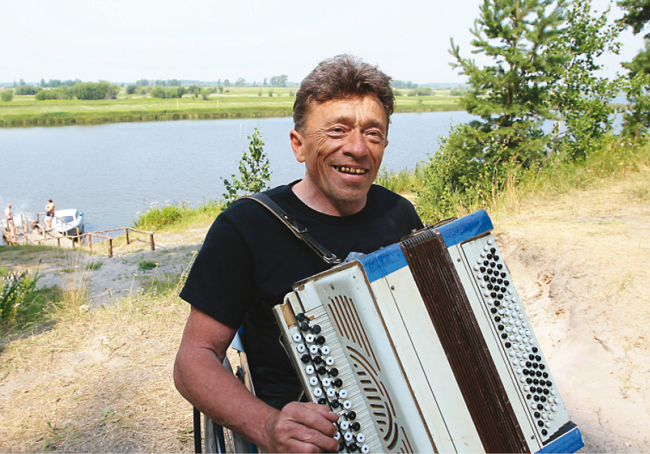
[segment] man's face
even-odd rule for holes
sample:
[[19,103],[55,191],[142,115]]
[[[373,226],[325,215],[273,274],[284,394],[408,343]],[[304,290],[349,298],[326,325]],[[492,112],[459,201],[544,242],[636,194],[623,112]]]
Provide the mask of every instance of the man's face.
[[360,211],[365,205],[367,193],[379,170],[383,156],[384,150],[387,145],[388,119],[383,107],[374,95],[332,100],[321,103],[312,103],[306,119],[304,129],[300,132],[293,130],[290,135],[293,150],[297,160],[306,164],[306,175],[299,188],[301,199],[313,208],[324,213],[339,215],[348,215]]

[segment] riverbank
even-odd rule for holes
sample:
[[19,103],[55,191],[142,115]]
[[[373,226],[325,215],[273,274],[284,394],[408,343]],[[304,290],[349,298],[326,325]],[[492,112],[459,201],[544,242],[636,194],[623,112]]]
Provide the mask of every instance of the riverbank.
[[[106,123],[208,119],[251,118],[291,117],[296,88],[279,88],[273,89],[270,97],[267,91],[262,93],[251,88],[232,89],[232,92],[224,94],[211,94],[207,99],[197,98],[187,95],[179,99],[162,99],[136,95],[123,96],[113,100],[82,101],[76,100],[50,100],[38,101],[32,96],[15,96],[13,101],[0,103],[0,127],[58,126],[73,125],[89,125]],[[396,96],[396,112],[428,112],[460,110],[457,96],[451,96],[448,91],[440,91],[434,96]]]
[[[173,360],[189,308],[176,297],[178,278],[189,265],[206,232],[207,225],[180,233],[156,233],[157,251],[151,252],[136,244],[118,251],[113,259],[97,256],[61,257],[55,249],[31,256],[6,256],[8,249],[0,250],[0,266],[40,271],[45,283],[62,285],[76,276],[64,271],[76,263],[82,271],[85,263],[98,261],[103,265],[83,271],[83,281],[89,285],[89,304],[57,317],[37,331],[5,337],[0,342],[0,409],[3,415],[0,432],[4,450],[14,452],[56,450],[70,452],[193,452],[191,407],[175,391],[171,376]],[[586,445],[584,452],[648,452],[650,448],[650,345],[649,341],[650,307],[646,290],[650,284],[650,170],[645,168],[620,178],[598,181],[586,188],[570,190],[561,195],[531,198],[507,211],[490,213],[495,226],[494,232],[571,417],[581,428]]]

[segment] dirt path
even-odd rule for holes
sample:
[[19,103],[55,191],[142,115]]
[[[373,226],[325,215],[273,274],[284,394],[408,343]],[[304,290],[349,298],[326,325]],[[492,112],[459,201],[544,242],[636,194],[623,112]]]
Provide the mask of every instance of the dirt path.
[[[491,213],[495,227],[494,231],[573,421],[579,425],[586,443],[585,452],[650,452],[650,303],[646,290],[650,285],[650,176],[648,171],[614,184],[529,203],[514,214]],[[176,302],[158,301],[151,307],[99,312],[56,326],[46,332],[5,344],[0,357],[0,451],[17,452],[46,450],[48,446],[75,452],[177,451],[192,452],[190,406],[175,392],[171,378],[173,355],[180,339],[187,307]],[[207,229],[200,229],[182,234],[156,234],[157,250],[153,253],[140,244],[138,252],[117,251],[114,259],[97,256],[77,258],[79,266],[99,260],[102,264],[98,269],[84,271],[93,304],[104,305],[145,288],[155,280],[173,280],[187,268]],[[60,284],[69,275],[60,271],[74,265],[71,258],[56,255],[49,259],[27,256],[1,265],[35,269],[44,274],[43,283]],[[138,267],[143,260],[159,264],[153,270],[143,271]]]

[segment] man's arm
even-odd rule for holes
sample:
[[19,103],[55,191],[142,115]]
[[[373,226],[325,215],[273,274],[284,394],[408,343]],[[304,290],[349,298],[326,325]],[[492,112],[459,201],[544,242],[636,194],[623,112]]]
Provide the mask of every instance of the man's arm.
[[175,363],[174,372],[175,384],[180,393],[197,408],[219,424],[230,428],[258,446],[266,452],[337,452],[338,442],[332,438],[336,432],[333,422],[337,421],[337,415],[324,406],[313,403],[289,403],[280,412],[255,397],[248,390],[222,363],[236,330],[225,325],[192,306]]

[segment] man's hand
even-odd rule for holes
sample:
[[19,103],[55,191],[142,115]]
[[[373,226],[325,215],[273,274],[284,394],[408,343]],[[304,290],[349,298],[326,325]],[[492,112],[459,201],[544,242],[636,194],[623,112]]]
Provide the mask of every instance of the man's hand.
[[264,429],[268,442],[269,452],[302,452],[306,453],[319,452],[338,452],[338,443],[334,438],[337,429],[333,423],[337,421],[338,415],[334,413],[326,406],[313,403],[303,403],[293,402],[286,405],[280,412],[269,418]]

